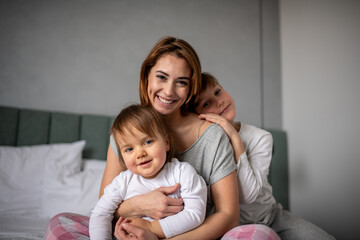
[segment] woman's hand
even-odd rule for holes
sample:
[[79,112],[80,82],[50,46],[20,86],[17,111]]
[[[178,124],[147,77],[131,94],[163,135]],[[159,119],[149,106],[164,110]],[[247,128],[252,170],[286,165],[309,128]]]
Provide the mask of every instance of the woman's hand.
[[181,184],[177,184],[171,187],[161,187],[145,195],[148,198],[143,200],[144,215],[157,220],[161,219],[168,216],[176,214],[182,211],[184,207],[183,204],[183,199],[181,198],[177,199],[166,196],[175,192],[179,189],[180,185]]
[[158,240],[157,236],[153,233],[130,224],[130,220],[129,219],[125,219],[121,216],[115,225],[114,236],[119,240],[132,240],[136,239],[141,240]]
[[176,192],[179,188],[181,184],[177,184],[171,187],[161,187],[155,190],[143,195],[136,196],[123,202],[120,206],[117,213],[121,216],[128,217],[141,217],[146,216],[156,220],[162,219],[162,218],[176,214],[183,210],[183,199],[181,198],[177,199],[169,197],[166,195]]

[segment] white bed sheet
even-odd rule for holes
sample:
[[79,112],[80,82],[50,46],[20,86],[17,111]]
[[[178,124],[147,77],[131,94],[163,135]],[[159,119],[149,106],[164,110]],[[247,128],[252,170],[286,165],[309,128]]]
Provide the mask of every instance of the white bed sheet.
[[[48,223],[51,217],[43,213],[44,207],[40,206],[39,208],[30,209],[11,209],[7,211],[3,209],[0,214],[0,240],[34,240],[43,239],[44,234]],[[100,160],[91,160],[85,159],[82,161],[84,169],[70,176],[65,179],[65,186],[63,178],[61,183],[56,184],[56,188],[60,185],[65,189],[69,188],[73,190],[63,192],[65,193],[58,199],[53,199],[46,198],[50,201],[50,206],[52,204],[61,202],[62,197],[64,199],[69,198],[69,195],[73,195],[76,188],[78,194],[71,207],[76,209],[76,205],[82,204],[81,207],[85,212],[84,205],[88,205],[86,208],[86,212],[90,211],[96,203],[98,196],[102,175],[105,168],[106,161]],[[63,207],[58,205],[57,210],[61,212],[65,212],[69,206],[68,201]],[[79,192],[83,192],[82,196]],[[41,205],[45,205],[43,201]]]
[[33,212],[22,212],[21,215],[12,213],[13,214],[3,214],[0,218],[0,240],[26,240],[30,239],[34,240],[43,239],[46,227],[50,219],[46,218],[42,218],[38,216]]

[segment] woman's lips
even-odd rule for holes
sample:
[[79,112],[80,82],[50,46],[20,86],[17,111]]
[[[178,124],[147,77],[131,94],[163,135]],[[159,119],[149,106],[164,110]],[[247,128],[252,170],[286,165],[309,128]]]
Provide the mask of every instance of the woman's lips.
[[158,99],[161,103],[166,104],[170,104],[174,102],[175,102],[175,100],[167,99],[163,98],[159,96],[157,96]]

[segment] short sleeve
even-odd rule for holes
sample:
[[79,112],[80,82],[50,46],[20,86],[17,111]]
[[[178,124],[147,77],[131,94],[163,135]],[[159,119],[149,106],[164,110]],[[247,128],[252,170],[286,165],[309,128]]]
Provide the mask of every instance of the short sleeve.
[[118,158],[119,158],[119,156],[116,145],[113,135],[111,133],[110,140],[110,145],[113,151]]
[[215,183],[230,174],[236,170],[236,167],[234,159],[233,149],[228,137],[221,127],[218,126],[217,131],[216,138],[213,139],[214,146],[212,146],[215,150],[216,148],[215,155],[213,161],[213,170],[211,175],[210,176],[210,185]]

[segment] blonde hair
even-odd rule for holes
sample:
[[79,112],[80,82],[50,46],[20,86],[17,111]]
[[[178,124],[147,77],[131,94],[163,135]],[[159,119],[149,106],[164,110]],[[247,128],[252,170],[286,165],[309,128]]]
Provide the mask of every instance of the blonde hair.
[[167,132],[167,129],[163,119],[158,112],[151,107],[136,104],[127,107],[122,110],[115,119],[113,123],[111,128],[111,132],[114,137],[118,153],[119,153],[119,159],[124,160],[120,157],[121,153],[117,137],[129,133],[134,135],[131,129],[133,127],[142,132],[152,137],[155,137],[157,133],[161,136],[166,140],[166,136],[168,138],[170,145],[170,149],[167,153],[167,157],[166,161],[170,161],[175,155],[175,150],[172,138]]
[[197,99],[199,96],[199,92],[201,88],[201,66],[199,58],[197,54],[191,45],[184,40],[173,37],[168,36],[161,39],[156,43],[144,61],[141,67],[140,76],[140,88],[139,86],[140,100],[142,105],[149,106],[151,105],[149,97],[147,93],[148,81],[148,76],[152,68],[160,57],[167,54],[171,54],[177,57],[182,58],[187,62],[191,70],[191,80],[189,85],[190,89],[188,96],[185,102],[181,108],[181,112],[184,114],[188,109],[188,103],[193,99]]

